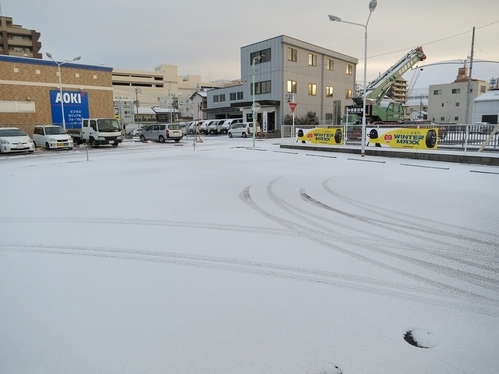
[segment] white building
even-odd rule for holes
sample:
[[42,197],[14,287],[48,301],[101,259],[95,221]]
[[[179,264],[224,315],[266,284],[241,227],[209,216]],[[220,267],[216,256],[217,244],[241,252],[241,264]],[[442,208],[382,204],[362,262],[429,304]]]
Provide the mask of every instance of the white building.
[[471,81],[471,88],[469,96],[469,108],[467,104],[468,98],[468,76],[466,68],[459,68],[458,76],[454,82],[448,84],[430,85],[429,91],[428,108],[428,119],[436,122],[445,123],[459,123],[464,124],[466,121],[466,116],[468,113],[468,122],[472,120],[473,106],[473,100],[487,91],[489,85],[486,81],[473,79]]
[[474,100],[473,123],[482,122],[486,122],[492,124],[498,124],[499,112],[499,89],[494,89],[480,96]]
[[[143,71],[120,69],[113,69],[112,78],[113,93],[115,102],[115,108],[120,107],[119,103],[126,103],[132,101],[135,107],[133,111],[135,115],[140,115],[149,116],[152,107],[157,107],[172,110],[178,110],[178,117],[188,119],[197,118],[197,114],[194,109],[190,98],[193,93],[204,87],[225,87],[226,83],[215,83],[201,82],[201,75],[179,75],[177,66],[163,64],[156,67],[154,71]],[[127,118],[123,112],[121,118]],[[124,109],[124,104],[120,106]]]

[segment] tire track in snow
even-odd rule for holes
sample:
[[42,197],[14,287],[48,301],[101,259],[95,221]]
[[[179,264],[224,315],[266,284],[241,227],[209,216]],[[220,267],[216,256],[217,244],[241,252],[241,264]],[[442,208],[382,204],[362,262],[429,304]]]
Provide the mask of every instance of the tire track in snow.
[[[308,235],[310,228],[293,223],[288,220],[279,217],[266,211],[257,205],[252,199],[249,192],[251,186],[247,186],[240,194],[241,199],[250,207],[269,219],[287,228],[297,230],[301,230],[301,236],[329,248],[344,254],[348,256],[406,277],[453,293],[470,298],[498,304],[498,300],[445,283],[438,281],[389,265],[360,254],[330,243],[318,237]],[[267,193],[270,193],[270,197],[273,202],[282,208],[284,203],[272,192],[273,183],[280,178],[278,178],[267,185]],[[382,250],[377,252],[390,255],[392,252]],[[284,207],[286,211],[290,211],[289,207]],[[294,216],[298,215],[294,212]]]
[[461,304],[459,298],[447,300],[449,294],[437,289],[424,289],[420,287],[356,276],[312,269],[261,262],[219,257],[155,251],[142,251],[123,248],[90,247],[55,245],[13,244],[0,243],[0,252],[29,253],[37,253],[61,255],[72,255],[125,260],[141,261],[202,268],[248,274],[302,282],[342,288],[372,294],[376,294],[416,302],[499,317],[499,311],[479,305],[472,304],[467,306]]

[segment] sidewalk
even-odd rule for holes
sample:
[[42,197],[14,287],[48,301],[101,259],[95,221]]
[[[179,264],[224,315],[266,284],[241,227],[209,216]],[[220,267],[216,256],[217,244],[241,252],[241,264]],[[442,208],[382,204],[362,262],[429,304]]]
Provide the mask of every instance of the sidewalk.
[[[415,159],[446,162],[499,166],[499,149],[492,151],[483,151],[479,153],[477,149],[468,149],[467,151],[441,147],[437,150],[425,150],[392,148],[384,148],[365,146],[365,156],[373,156],[399,158]],[[281,144],[279,148],[292,149],[300,149],[305,150],[357,154],[360,158],[361,150],[360,145],[340,145],[336,146],[311,144]]]

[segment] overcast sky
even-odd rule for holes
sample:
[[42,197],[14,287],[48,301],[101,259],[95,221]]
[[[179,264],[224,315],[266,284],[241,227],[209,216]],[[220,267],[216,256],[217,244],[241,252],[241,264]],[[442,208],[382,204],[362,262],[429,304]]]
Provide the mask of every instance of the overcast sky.
[[[152,71],[159,64],[177,65],[179,75],[200,74],[203,80],[240,79],[240,47],[282,35],[286,35],[354,57],[359,59],[357,80],[362,80],[364,48],[364,27],[328,21],[329,13],[351,22],[365,24],[369,14],[369,0],[315,0],[307,2],[296,0],[279,1],[255,0],[242,3],[226,0],[197,0],[185,1],[145,0],[141,1],[121,0],[48,0],[35,2],[31,0],[0,0],[2,15],[12,17],[14,23],[41,32],[42,53],[50,52],[60,61],[82,55],[81,63],[96,65],[102,64],[116,68]],[[499,0],[478,0],[462,2],[447,0],[378,0],[378,5],[371,17],[368,28],[368,81],[386,70],[412,48],[421,45],[427,54],[426,64],[459,59],[464,60],[471,53],[472,30],[476,27],[474,55],[476,60],[499,61]],[[473,68],[473,77],[486,80],[499,76],[499,63],[483,64],[477,62]],[[450,73],[449,78],[437,73],[437,79],[453,81],[457,73],[457,65],[446,65],[445,71]],[[419,76],[422,81],[435,69],[429,67]]]

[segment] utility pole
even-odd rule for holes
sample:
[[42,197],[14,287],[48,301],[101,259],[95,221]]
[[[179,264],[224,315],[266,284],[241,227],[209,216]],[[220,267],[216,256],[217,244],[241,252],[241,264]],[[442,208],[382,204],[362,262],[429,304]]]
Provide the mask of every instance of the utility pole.
[[467,151],[467,149],[470,125],[469,119],[470,101],[471,92],[472,74],[473,59],[474,51],[475,26],[474,28],[473,26],[472,41],[471,51],[470,58],[470,67],[468,75],[468,77],[466,107],[465,119],[466,131],[464,147],[465,154]]
[[141,89],[139,88],[135,88],[135,92],[136,98],[135,102],[136,108],[136,114],[138,115],[139,104],[138,95],[140,92],[141,94]]

